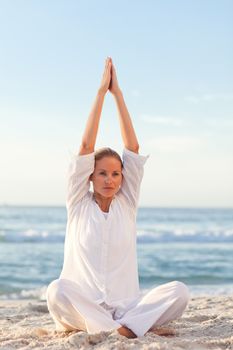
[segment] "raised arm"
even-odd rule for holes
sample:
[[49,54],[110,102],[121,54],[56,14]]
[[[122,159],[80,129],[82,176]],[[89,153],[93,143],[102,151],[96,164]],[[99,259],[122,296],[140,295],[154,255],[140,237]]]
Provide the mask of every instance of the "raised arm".
[[102,110],[105,95],[108,90],[111,78],[111,59],[107,58],[105,63],[105,67],[101,83],[99,88],[88,118],[79,151],[79,155],[83,155],[91,153],[94,151],[96,140],[99,124],[99,122]]
[[128,110],[124,100],[123,94],[118,84],[115,67],[114,66],[111,59],[110,63],[111,65],[111,80],[109,88],[110,91],[113,95],[115,99],[117,107],[120,124],[121,132],[124,145],[127,149],[137,154],[139,150],[139,146],[138,142]]

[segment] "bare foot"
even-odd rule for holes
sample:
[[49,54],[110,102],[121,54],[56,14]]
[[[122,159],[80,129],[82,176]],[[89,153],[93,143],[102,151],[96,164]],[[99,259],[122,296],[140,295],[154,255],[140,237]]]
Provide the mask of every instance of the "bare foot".
[[162,336],[175,336],[177,334],[175,330],[171,328],[167,327],[163,327],[157,328],[155,327],[151,329],[150,328],[149,332],[152,332],[157,335]]
[[118,333],[128,338],[135,338],[137,337],[131,330],[124,326],[121,327],[117,329]]

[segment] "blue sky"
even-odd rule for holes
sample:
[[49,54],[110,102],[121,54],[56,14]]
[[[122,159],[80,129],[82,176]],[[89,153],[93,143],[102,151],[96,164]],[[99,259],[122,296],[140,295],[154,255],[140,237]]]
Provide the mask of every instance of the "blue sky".
[[[120,1],[113,3],[106,1],[22,1],[2,0],[0,4],[0,152],[1,160],[0,183],[0,203],[30,205],[65,205],[66,175],[70,154],[78,149],[87,118],[101,79],[105,57],[111,56],[117,69],[118,79],[134,124],[140,145],[140,154],[151,154],[145,166],[145,173],[141,190],[140,205],[146,206],[203,207],[233,207],[233,46],[232,1],[181,1],[177,0],[159,1]],[[105,100],[96,147],[109,146],[121,153],[123,148],[116,109],[112,95],[108,94]]]

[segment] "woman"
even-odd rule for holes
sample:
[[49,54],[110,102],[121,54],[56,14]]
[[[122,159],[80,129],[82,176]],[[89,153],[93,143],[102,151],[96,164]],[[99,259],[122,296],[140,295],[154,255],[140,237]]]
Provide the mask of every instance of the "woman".
[[[65,241],[64,262],[60,277],[49,285],[47,291],[47,298],[48,308],[55,322],[57,331],[72,330],[81,330],[92,333],[117,329],[120,334],[130,338],[142,336],[149,330],[161,335],[172,334],[172,330],[156,328],[167,322],[181,316],[187,305],[189,298],[188,288],[182,283],[174,281],[152,289],[144,297],[140,293],[138,278],[136,247],[136,214],[138,202],[140,184],[143,176],[143,166],[149,156],[138,155],[139,146],[131,120],[121,91],[118,84],[116,72],[111,58],[107,58],[101,84],[87,122],[80,149],[78,155],[74,156],[70,165],[67,204],[68,221]],[[115,98],[118,109],[122,136],[124,144],[123,162],[118,154],[113,150],[106,148],[94,151],[99,122],[105,95],[109,90]],[[93,185],[93,192],[89,191],[91,180]]]

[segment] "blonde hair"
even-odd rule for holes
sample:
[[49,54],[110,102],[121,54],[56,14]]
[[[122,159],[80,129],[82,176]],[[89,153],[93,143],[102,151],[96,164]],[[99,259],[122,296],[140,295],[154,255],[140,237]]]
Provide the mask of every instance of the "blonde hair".
[[121,164],[121,168],[123,168],[123,163],[121,158],[119,154],[115,151],[108,147],[103,147],[105,148],[101,148],[95,151],[95,162],[104,158],[105,157],[112,157],[118,160]]

